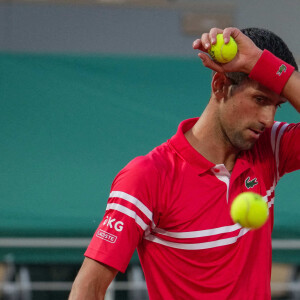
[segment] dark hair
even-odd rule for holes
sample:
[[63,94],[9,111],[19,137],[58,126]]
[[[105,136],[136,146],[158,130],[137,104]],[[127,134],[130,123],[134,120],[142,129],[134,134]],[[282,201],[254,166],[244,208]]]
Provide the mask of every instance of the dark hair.
[[[283,40],[278,36],[269,30],[257,28],[245,28],[240,31],[247,36],[255,43],[257,47],[263,50],[265,49],[269,51],[279,58],[291,65],[295,67],[296,70],[298,70],[298,66],[292,53],[287,46]],[[248,74],[237,72],[233,72],[231,73],[226,73],[227,77],[232,80],[233,84],[239,85],[244,79],[248,78]]]

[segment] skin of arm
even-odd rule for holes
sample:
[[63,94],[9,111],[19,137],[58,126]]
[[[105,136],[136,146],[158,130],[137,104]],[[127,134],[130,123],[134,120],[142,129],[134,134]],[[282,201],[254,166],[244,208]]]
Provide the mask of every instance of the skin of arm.
[[71,292],[69,296],[69,300],[104,300],[105,293],[109,285],[118,273],[118,270],[91,259],[85,258],[72,286]]
[[[242,72],[249,74],[256,63],[262,54],[262,50],[257,47],[252,41],[252,40],[245,35],[237,28],[230,27],[225,29],[212,28],[209,33],[202,34],[201,39],[194,40],[193,48],[203,52],[197,55],[201,58],[203,65],[217,72],[223,73],[226,72]],[[229,37],[232,36],[236,41],[239,50],[237,55],[231,62],[224,64],[219,64],[210,59],[204,52],[208,52],[212,44],[216,44],[216,35],[219,33],[223,33],[225,43],[229,43]],[[283,90],[281,95],[291,103],[298,112],[300,112],[300,73],[295,70],[287,82]]]
[[300,76],[299,72],[294,71],[284,87],[282,94],[282,96],[288,100],[300,114]]

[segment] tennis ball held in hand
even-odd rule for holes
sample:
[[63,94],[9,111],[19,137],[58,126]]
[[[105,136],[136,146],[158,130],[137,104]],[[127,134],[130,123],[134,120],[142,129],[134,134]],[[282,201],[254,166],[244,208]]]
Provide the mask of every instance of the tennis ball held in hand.
[[212,58],[214,60],[220,63],[227,63],[234,59],[237,53],[237,45],[234,39],[230,36],[230,42],[226,44],[224,43],[223,34],[218,34],[216,38],[217,38],[217,40],[216,44],[212,45],[211,46],[210,50],[208,52]]
[[243,227],[253,229],[257,229],[263,226],[268,219],[269,211],[267,204],[261,196],[255,193],[251,192],[245,192],[238,195],[234,200],[231,206],[230,214],[232,219],[235,223],[239,223]]

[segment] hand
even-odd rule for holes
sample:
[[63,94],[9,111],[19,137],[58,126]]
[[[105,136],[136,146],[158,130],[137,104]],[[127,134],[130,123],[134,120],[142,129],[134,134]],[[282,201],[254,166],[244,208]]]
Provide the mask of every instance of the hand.
[[[243,72],[249,74],[261,55],[263,51],[257,47],[252,40],[245,35],[237,28],[230,27],[223,30],[216,28],[212,28],[209,33],[203,33],[201,39],[195,40],[193,44],[193,48],[203,51],[197,55],[202,59],[203,65],[217,72],[223,73],[226,72]],[[231,35],[234,38],[237,44],[238,48],[238,52],[235,58],[231,61],[227,63],[223,64],[217,63],[211,59],[208,55],[202,52],[207,52],[212,47],[210,46],[216,43],[216,34],[223,33],[225,44],[227,44]]]

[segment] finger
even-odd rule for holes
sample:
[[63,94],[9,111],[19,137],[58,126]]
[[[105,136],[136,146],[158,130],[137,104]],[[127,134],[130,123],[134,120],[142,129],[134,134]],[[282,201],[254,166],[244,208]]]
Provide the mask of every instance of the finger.
[[199,49],[199,48],[201,44],[201,40],[200,39],[196,39],[193,43],[193,48],[195,49]]
[[200,59],[201,59],[204,66],[209,68],[217,72],[224,72],[221,66],[216,63],[212,60],[205,54],[203,53],[199,53],[198,55]]
[[230,40],[230,36],[233,34],[234,28],[230,27],[226,28],[223,31],[223,35],[224,43],[227,44]]
[[222,33],[223,33],[223,30],[218,28],[212,28],[209,33],[209,37],[211,44],[215,44],[217,40],[216,39],[217,34]]
[[[193,44],[193,49],[196,49],[207,52],[207,50],[203,44],[202,45],[202,40],[200,39],[198,39],[194,41]],[[210,45],[210,44],[208,44],[207,46],[209,49]]]
[[229,28],[225,28],[223,32],[223,36],[225,44],[227,44],[229,42],[230,38],[231,35],[235,40],[238,37],[241,32],[239,29],[232,27],[227,27]]
[[206,50],[210,49],[211,45],[211,44],[210,40],[209,35],[208,33],[204,33],[203,35],[202,33],[201,39],[201,43],[204,49],[206,49]]
[[193,48],[196,50],[200,50],[200,51],[208,53],[206,52],[208,52],[207,49],[205,49],[201,42],[196,42],[198,43],[193,44]]

